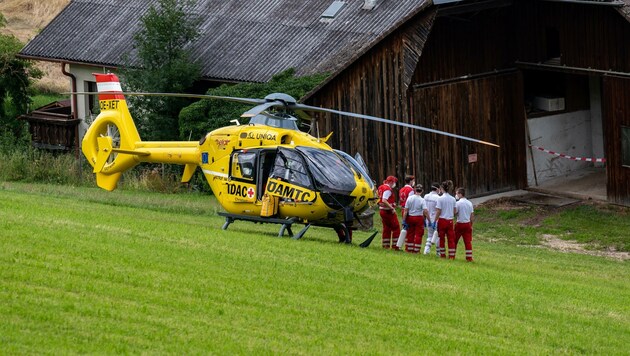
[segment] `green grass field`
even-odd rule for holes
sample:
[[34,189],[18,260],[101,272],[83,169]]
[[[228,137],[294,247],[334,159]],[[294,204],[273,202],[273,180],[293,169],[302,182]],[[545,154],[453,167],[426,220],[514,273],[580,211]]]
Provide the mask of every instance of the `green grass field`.
[[[0,354],[148,353],[207,354],[429,354],[453,352],[459,354],[627,354],[630,343],[630,266],[628,262],[580,254],[568,254],[542,248],[533,241],[531,229],[504,229],[503,234],[516,234],[517,243],[508,236],[498,239],[500,225],[511,225],[509,216],[502,220],[488,213],[475,232],[475,263],[464,263],[462,245],[455,261],[382,250],[378,240],[366,249],[338,244],[332,230],[312,228],[302,240],[276,237],[278,226],[236,222],[226,231],[221,230],[223,219],[215,214],[219,208],[213,197],[194,194],[162,194],[127,191],[107,192],[92,188],[0,182]],[[553,221],[539,229],[561,229],[561,222]],[[370,235],[365,232],[354,234],[358,242]]]

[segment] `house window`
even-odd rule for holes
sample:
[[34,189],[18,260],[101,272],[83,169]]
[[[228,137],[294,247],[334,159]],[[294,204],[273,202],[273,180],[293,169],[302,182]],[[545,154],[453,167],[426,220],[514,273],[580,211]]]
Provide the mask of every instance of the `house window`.
[[630,127],[625,126],[621,126],[621,133],[622,139],[621,137],[622,145],[622,152],[621,156],[622,160],[622,165],[630,168]]

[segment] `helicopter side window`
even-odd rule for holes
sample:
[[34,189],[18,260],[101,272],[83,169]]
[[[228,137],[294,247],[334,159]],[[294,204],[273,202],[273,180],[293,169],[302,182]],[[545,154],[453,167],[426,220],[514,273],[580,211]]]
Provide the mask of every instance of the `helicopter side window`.
[[255,178],[255,174],[256,152],[248,152],[246,153],[238,151],[233,154],[232,158],[232,162],[230,170],[230,177],[234,179],[246,181],[253,182]]
[[296,185],[308,188],[312,188],[311,180],[309,176],[303,160],[299,153],[286,149],[280,149],[275,159],[273,170],[271,177],[280,179]]

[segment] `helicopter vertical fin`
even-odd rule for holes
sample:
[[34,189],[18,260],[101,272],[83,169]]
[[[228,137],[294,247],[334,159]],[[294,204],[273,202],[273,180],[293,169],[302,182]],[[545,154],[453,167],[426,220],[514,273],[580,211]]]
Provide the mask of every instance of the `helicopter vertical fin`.
[[140,141],[140,136],[129,112],[119,79],[115,74],[94,73],[97,84],[100,113],[88,129],[82,141],[82,150],[87,160],[93,167],[93,171],[96,175],[97,186],[110,191],[115,189],[122,172],[126,171],[139,163],[138,155],[133,153]]
[[112,138],[108,136],[103,136],[97,138],[99,149],[97,156],[96,161],[93,167],[93,173],[98,173],[102,170],[111,154],[112,150]]
[[330,139],[333,134],[333,132],[330,132],[325,138],[321,139],[321,142],[325,143]]
[[198,165],[194,164],[186,164],[184,170],[184,172],[182,176],[181,181],[183,183],[189,182],[192,178],[193,174],[194,174],[196,169]]

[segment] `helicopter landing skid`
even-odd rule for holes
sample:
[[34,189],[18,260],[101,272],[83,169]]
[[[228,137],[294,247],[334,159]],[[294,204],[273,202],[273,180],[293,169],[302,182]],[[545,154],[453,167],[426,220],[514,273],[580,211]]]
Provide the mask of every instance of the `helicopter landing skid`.
[[248,221],[260,223],[265,223],[280,224],[281,226],[279,232],[278,237],[283,237],[286,230],[288,236],[297,239],[301,238],[310,226],[310,224],[306,225],[295,237],[291,229],[292,224],[299,220],[296,218],[281,219],[252,216],[233,214],[218,212],[218,215],[223,216],[227,219],[222,227],[223,230],[227,230],[228,226],[235,221],[238,220]]

